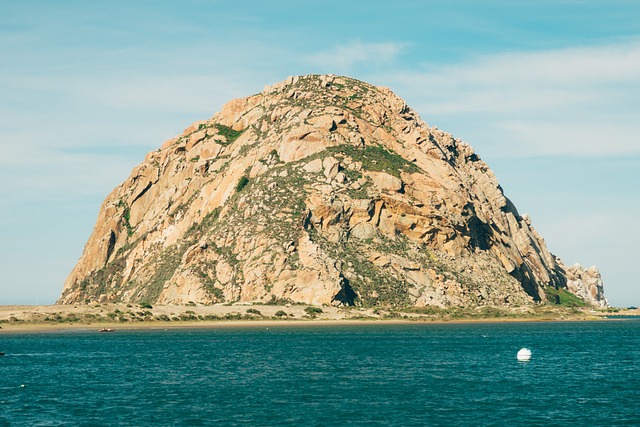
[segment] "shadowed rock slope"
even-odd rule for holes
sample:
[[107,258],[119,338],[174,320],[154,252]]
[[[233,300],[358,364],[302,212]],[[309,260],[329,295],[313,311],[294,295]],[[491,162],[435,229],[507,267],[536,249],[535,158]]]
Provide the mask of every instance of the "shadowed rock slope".
[[345,77],[315,75],[290,78],[254,96],[233,100],[209,120],[197,122],[150,154],[104,201],[94,230],[79,261],[68,278],[58,303],[117,302],[147,302],[163,304],[212,303],[245,301],[374,306],[520,305],[543,301],[583,300],[594,306],[606,306],[599,272],[595,268],[567,267],[549,252],[526,215],[521,215],[503,193],[492,171],[465,142],[426,124],[393,92]]

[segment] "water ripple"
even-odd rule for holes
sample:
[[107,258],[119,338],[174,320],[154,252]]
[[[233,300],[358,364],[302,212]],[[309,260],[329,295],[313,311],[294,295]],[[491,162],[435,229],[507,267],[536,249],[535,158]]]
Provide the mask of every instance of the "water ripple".
[[[0,425],[116,425],[149,426],[177,425],[284,426],[310,425],[393,426],[450,425],[639,425],[640,415],[637,403],[640,393],[636,386],[640,371],[640,321],[626,322],[451,325],[361,325],[321,328],[298,327],[255,329],[144,331],[119,331],[115,334],[70,333],[2,336],[2,347],[8,356],[0,359]],[[516,362],[515,353],[524,345],[533,349],[533,359],[528,363]]]

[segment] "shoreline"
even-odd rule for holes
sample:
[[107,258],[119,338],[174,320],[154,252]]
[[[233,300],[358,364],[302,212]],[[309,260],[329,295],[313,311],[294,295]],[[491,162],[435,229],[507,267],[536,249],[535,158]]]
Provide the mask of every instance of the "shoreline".
[[620,319],[608,319],[607,315],[620,316],[640,316],[640,310],[596,311],[589,308],[575,308],[551,306],[452,308],[445,309],[427,308],[405,308],[317,307],[305,305],[254,305],[241,303],[232,305],[194,306],[166,306],[144,307],[121,304],[27,306],[0,306],[0,335],[12,333],[36,333],[70,331],[98,331],[103,328],[118,330],[212,329],[327,326],[377,325],[466,324],[528,322],[624,320]]
[[47,323],[21,323],[10,325],[1,325],[0,334],[25,333],[33,333],[85,331],[93,331],[98,332],[104,328],[111,329],[115,332],[125,330],[129,331],[142,330],[213,329],[247,329],[279,327],[293,327],[356,326],[387,325],[425,325],[518,323],[569,322],[577,322],[613,320],[601,317],[587,318],[566,318],[562,319],[544,318],[522,318],[505,318],[501,319],[485,318],[450,319],[417,319],[413,320],[401,319],[365,319],[317,320],[231,320],[180,322],[166,322],[160,321],[119,323],[101,322],[92,324],[88,323],[53,324]]

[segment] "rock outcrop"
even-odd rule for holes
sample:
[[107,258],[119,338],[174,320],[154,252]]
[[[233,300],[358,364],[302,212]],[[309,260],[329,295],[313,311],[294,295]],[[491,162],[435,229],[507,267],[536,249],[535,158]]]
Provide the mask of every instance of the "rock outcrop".
[[606,306],[599,274],[596,270],[565,266],[549,252],[527,216],[521,215],[503,193],[493,173],[469,145],[424,122],[392,91],[348,78],[331,76],[292,77],[251,97],[233,100],[209,120],[197,122],[150,154],[104,201],[94,230],[79,261],[65,283],[59,303],[100,302],[211,303],[245,301],[289,301],[313,304],[416,305],[519,305],[547,300],[549,290],[563,289],[596,306]]

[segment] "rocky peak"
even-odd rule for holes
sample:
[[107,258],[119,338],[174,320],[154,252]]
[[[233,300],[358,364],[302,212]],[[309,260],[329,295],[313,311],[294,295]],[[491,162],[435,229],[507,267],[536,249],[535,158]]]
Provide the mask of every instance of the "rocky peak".
[[345,77],[314,75],[292,77],[253,96],[230,101],[209,120],[197,122],[153,152],[106,199],[82,257],[66,281],[59,303],[102,301],[108,302],[205,303],[245,301],[289,301],[319,304],[410,305],[480,305],[523,304],[558,299],[558,290],[574,293],[592,305],[606,305],[601,283],[591,280],[596,274],[578,267],[569,269],[550,253],[526,216],[521,216],[504,195],[492,171],[467,144],[426,123],[390,90]]

